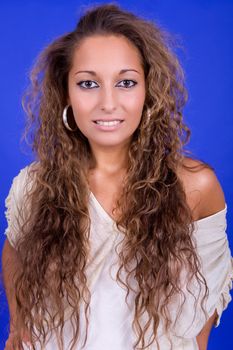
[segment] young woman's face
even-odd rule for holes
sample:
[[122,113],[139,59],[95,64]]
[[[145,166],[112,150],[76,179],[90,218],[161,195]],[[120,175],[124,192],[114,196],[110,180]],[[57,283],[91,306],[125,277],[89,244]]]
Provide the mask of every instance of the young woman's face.
[[111,147],[128,144],[132,135],[139,125],[145,99],[145,80],[144,73],[138,49],[123,36],[103,36],[99,35],[85,39],[77,49],[74,54],[72,67],[69,73],[68,82],[68,102],[72,107],[74,116],[78,127],[87,138],[92,147],[98,146]]

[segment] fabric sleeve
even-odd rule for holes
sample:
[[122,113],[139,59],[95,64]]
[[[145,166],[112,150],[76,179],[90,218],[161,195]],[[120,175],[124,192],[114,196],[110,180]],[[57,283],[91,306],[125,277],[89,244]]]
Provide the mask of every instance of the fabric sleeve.
[[227,206],[225,209],[208,218],[196,222],[196,234],[197,250],[201,260],[202,272],[206,280],[209,291],[209,295],[207,300],[206,311],[210,317],[216,309],[218,315],[215,327],[219,325],[222,313],[227,307],[231,299],[230,289],[232,289],[233,273],[233,261],[226,232],[227,226],[226,218]]
[[[187,282],[187,271],[183,270],[181,276],[181,286],[182,292],[174,298],[170,308],[173,324],[172,333],[176,336],[188,339],[196,337],[202,329],[208,320],[214,313],[216,309],[218,316],[215,326],[219,325],[222,313],[227,307],[231,299],[230,291],[232,287],[233,273],[233,267],[231,253],[226,232],[227,225],[226,222],[226,215],[227,207],[220,212],[200,220],[194,222],[194,230],[192,235],[193,241],[200,263],[200,270],[205,280],[208,290],[208,294],[202,303],[205,292],[205,287],[204,283],[199,284],[197,278],[193,278],[189,285]],[[179,309],[182,305],[182,311]]]
[[20,170],[19,174],[13,179],[11,187],[8,195],[5,201],[6,210],[5,213],[8,225],[5,231],[5,235],[6,235],[11,245],[15,247],[17,240],[20,236],[21,232],[20,233],[21,226],[27,218],[29,214],[30,214],[26,204],[26,194],[31,188],[31,182],[28,175],[30,165]]

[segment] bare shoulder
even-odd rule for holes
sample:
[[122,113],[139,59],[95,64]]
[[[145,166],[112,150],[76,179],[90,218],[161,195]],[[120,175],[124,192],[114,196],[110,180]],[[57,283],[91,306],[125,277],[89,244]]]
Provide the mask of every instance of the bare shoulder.
[[211,167],[205,164],[200,161],[185,157],[183,161],[183,165],[180,166],[178,170],[178,175],[183,185],[188,203],[193,213],[194,221],[211,215],[225,208],[225,199],[224,194],[222,188],[214,171]]

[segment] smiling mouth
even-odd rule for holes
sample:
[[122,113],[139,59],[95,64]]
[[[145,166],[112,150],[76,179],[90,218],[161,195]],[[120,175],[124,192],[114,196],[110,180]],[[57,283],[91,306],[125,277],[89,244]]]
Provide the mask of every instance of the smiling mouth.
[[106,126],[114,126],[119,124],[123,122],[123,120],[117,120],[105,121],[101,120],[97,120],[93,122],[99,125]]

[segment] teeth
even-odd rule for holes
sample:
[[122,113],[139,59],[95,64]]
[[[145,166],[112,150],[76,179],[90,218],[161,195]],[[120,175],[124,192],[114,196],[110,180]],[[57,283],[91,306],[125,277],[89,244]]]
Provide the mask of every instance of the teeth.
[[108,121],[103,121],[99,120],[94,122],[98,124],[98,125],[109,126],[114,126],[120,123],[122,121],[118,120]]

